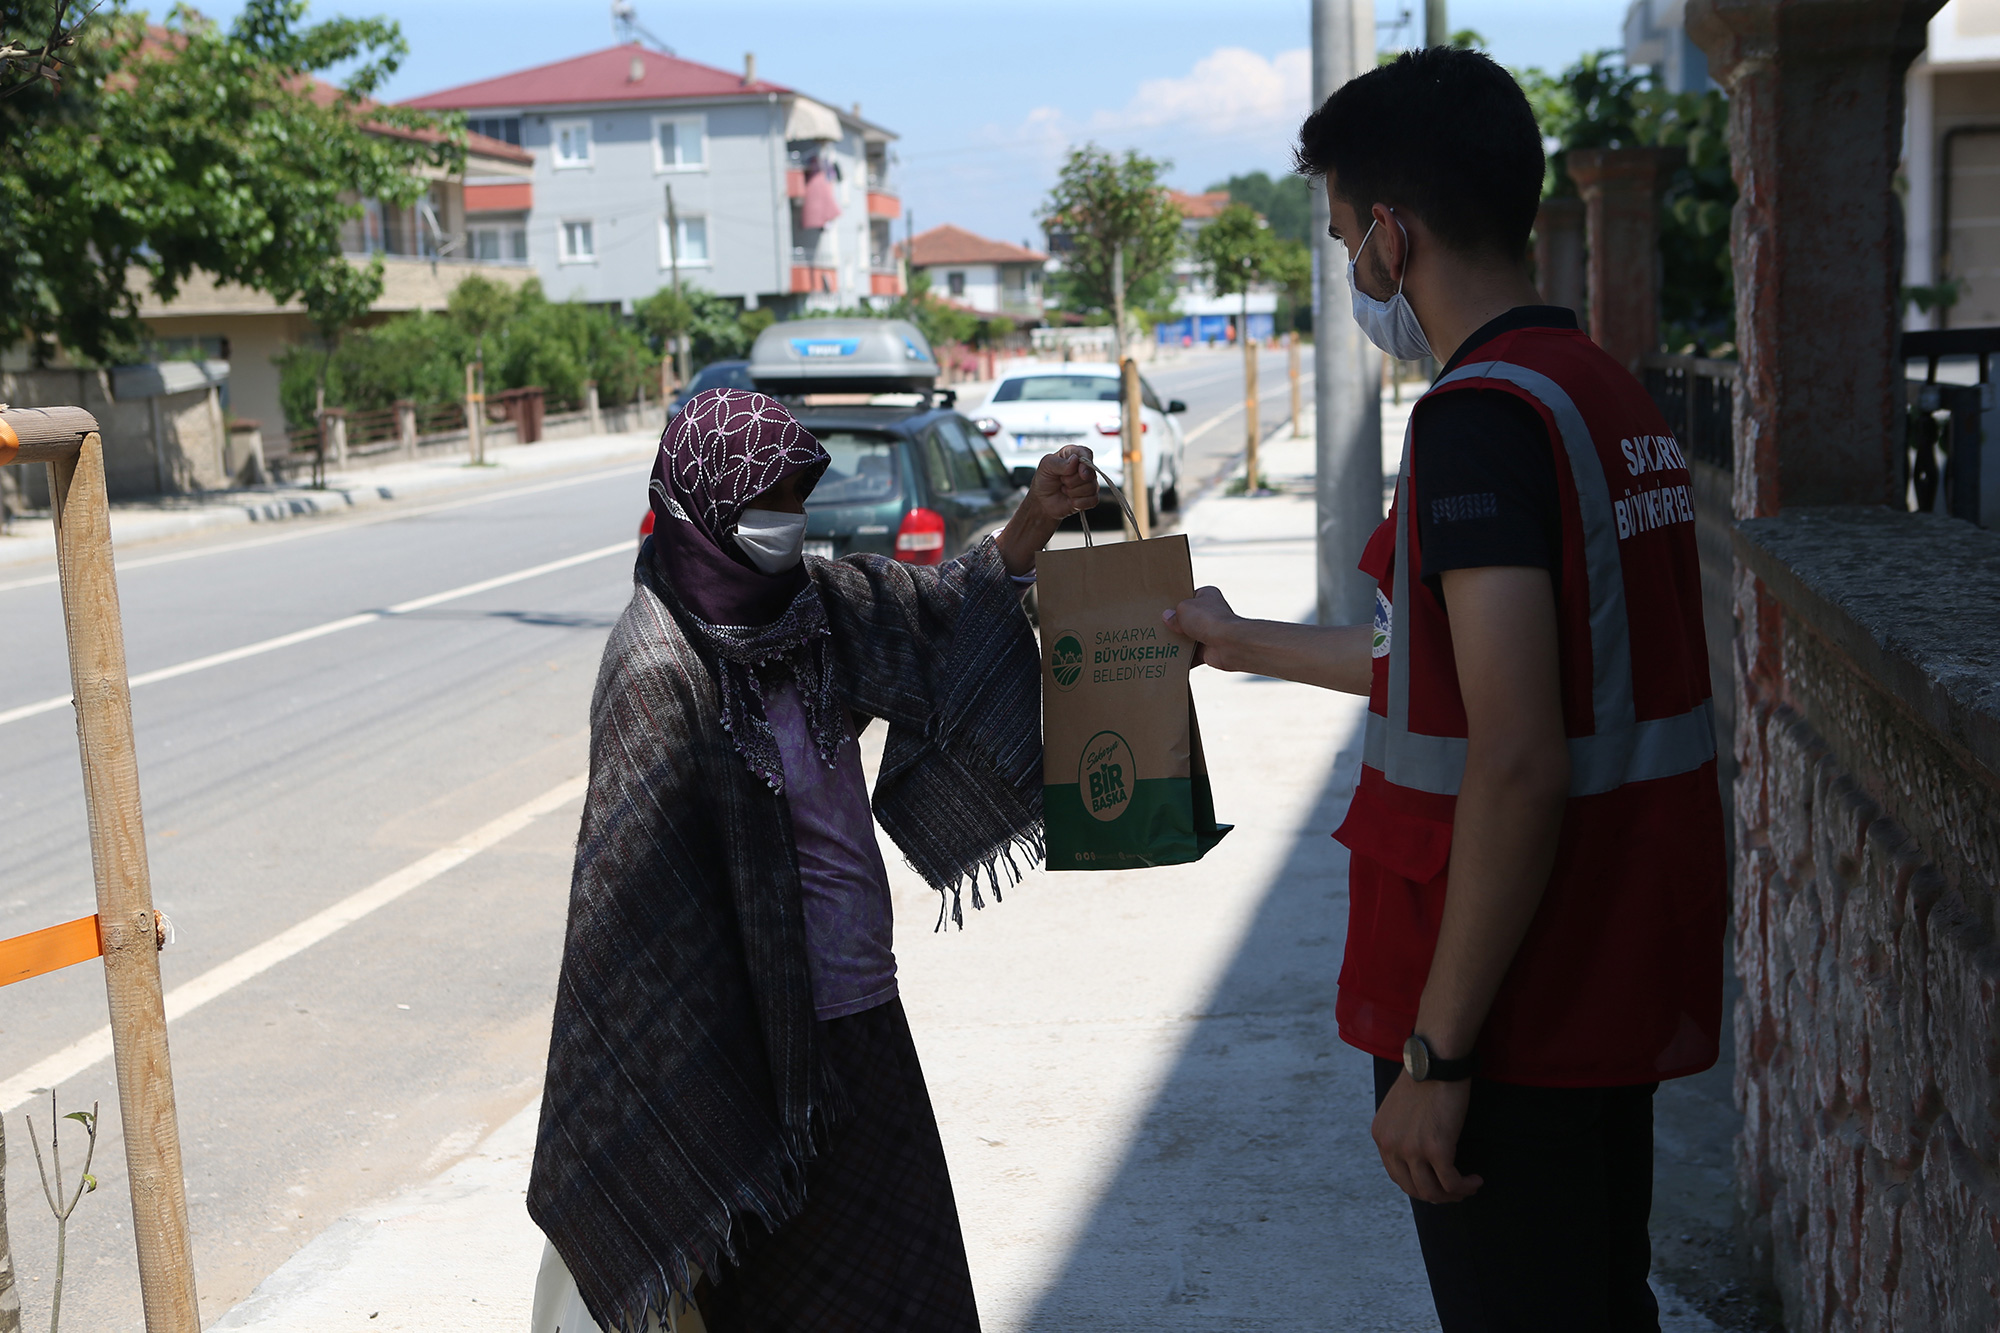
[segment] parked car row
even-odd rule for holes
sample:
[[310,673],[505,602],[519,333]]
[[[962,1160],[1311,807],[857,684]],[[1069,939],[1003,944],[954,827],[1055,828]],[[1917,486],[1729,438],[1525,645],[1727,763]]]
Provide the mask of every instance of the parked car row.
[[[898,320],[818,319],[775,324],[760,333],[748,359],[712,362],[691,380],[669,410],[707,388],[754,388],[783,398],[832,458],[807,503],[807,553],[828,558],[872,551],[914,564],[936,564],[960,553],[1005,524],[1041,457],[1068,444],[1089,445],[1104,476],[1123,489],[1119,370],[1111,363],[1068,363],[1021,370],[1003,379],[971,418],[957,409],[953,392],[934,388],[938,368],[928,343],[913,325]],[[1178,508],[1185,456],[1180,400],[1162,401],[1142,378],[1141,446],[1150,516]],[[868,399],[840,404],[807,401],[810,395]],[[1112,522],[1118,509],[1107,492],[1101,512]],[[642,535],[652,527],[650,510],[641,524]]]

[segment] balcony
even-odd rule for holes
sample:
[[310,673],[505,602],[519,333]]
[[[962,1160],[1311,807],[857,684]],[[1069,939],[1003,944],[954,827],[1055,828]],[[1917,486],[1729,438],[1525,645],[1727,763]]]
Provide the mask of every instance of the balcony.
[[867,213],[870,218],[889,219],[901,218],[902,212],[900,200],[896,195],[870,187],[867,196]]
[[904,295],[904,284],[900,272],[893,270],[885,271],[879,268],[870,274],[870,295],[896,297]]
[[790,292],[794,294],[831,293],[838,289],[838,273],[835,268],[796,263],[791,266]]

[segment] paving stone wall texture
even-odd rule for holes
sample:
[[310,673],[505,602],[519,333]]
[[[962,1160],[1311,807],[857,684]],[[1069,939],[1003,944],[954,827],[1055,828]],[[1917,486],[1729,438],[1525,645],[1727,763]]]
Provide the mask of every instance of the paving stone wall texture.
[[[1740,1201],[1752,1245],[1769,1263],[1793,1330],[1988,1330],[2000,1327],[2000,945],[1995,945],[1995,885],[2000,883],[2000,788],[1800,617],[1779,606],[1751,573],[1738,569],[1741,622],[1737,747],[1736,962],[1745,987],[1736,1014],[1737,1097],[1746,1117],[1737,1152]],[[1779,677],[1753,670],[1758,656],[1783,662]]]

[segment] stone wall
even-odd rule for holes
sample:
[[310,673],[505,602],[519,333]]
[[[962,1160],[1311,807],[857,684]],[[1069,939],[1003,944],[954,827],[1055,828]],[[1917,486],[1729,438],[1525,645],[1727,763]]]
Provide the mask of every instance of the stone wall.
[[1736,1010],[1737,1093],[1746,1121],[1738,1147],[1738,1186],[1751,1244],[1769,1264],[1793,1330],[1989,1330],[2000,1326],[2000,945],[1995,945],[1996,885],[2000,885],[2000,536],[1957,522],[1878,509],[1806,510],[1738,525],[1738,752],[1735,938],[1743,995]]

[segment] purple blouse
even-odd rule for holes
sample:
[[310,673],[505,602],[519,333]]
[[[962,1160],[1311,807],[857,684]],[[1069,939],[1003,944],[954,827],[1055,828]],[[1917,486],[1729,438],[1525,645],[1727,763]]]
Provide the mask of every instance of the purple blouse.
[[795,685],[789,681],[764,693],[765,710],[780,747],[801,885],[809,969],[817,1019],[824,1020],[858,1013],[897,997],[891,893],[875,833],[857,741],[850,735],[830,770],[820,758],[807,727]]

